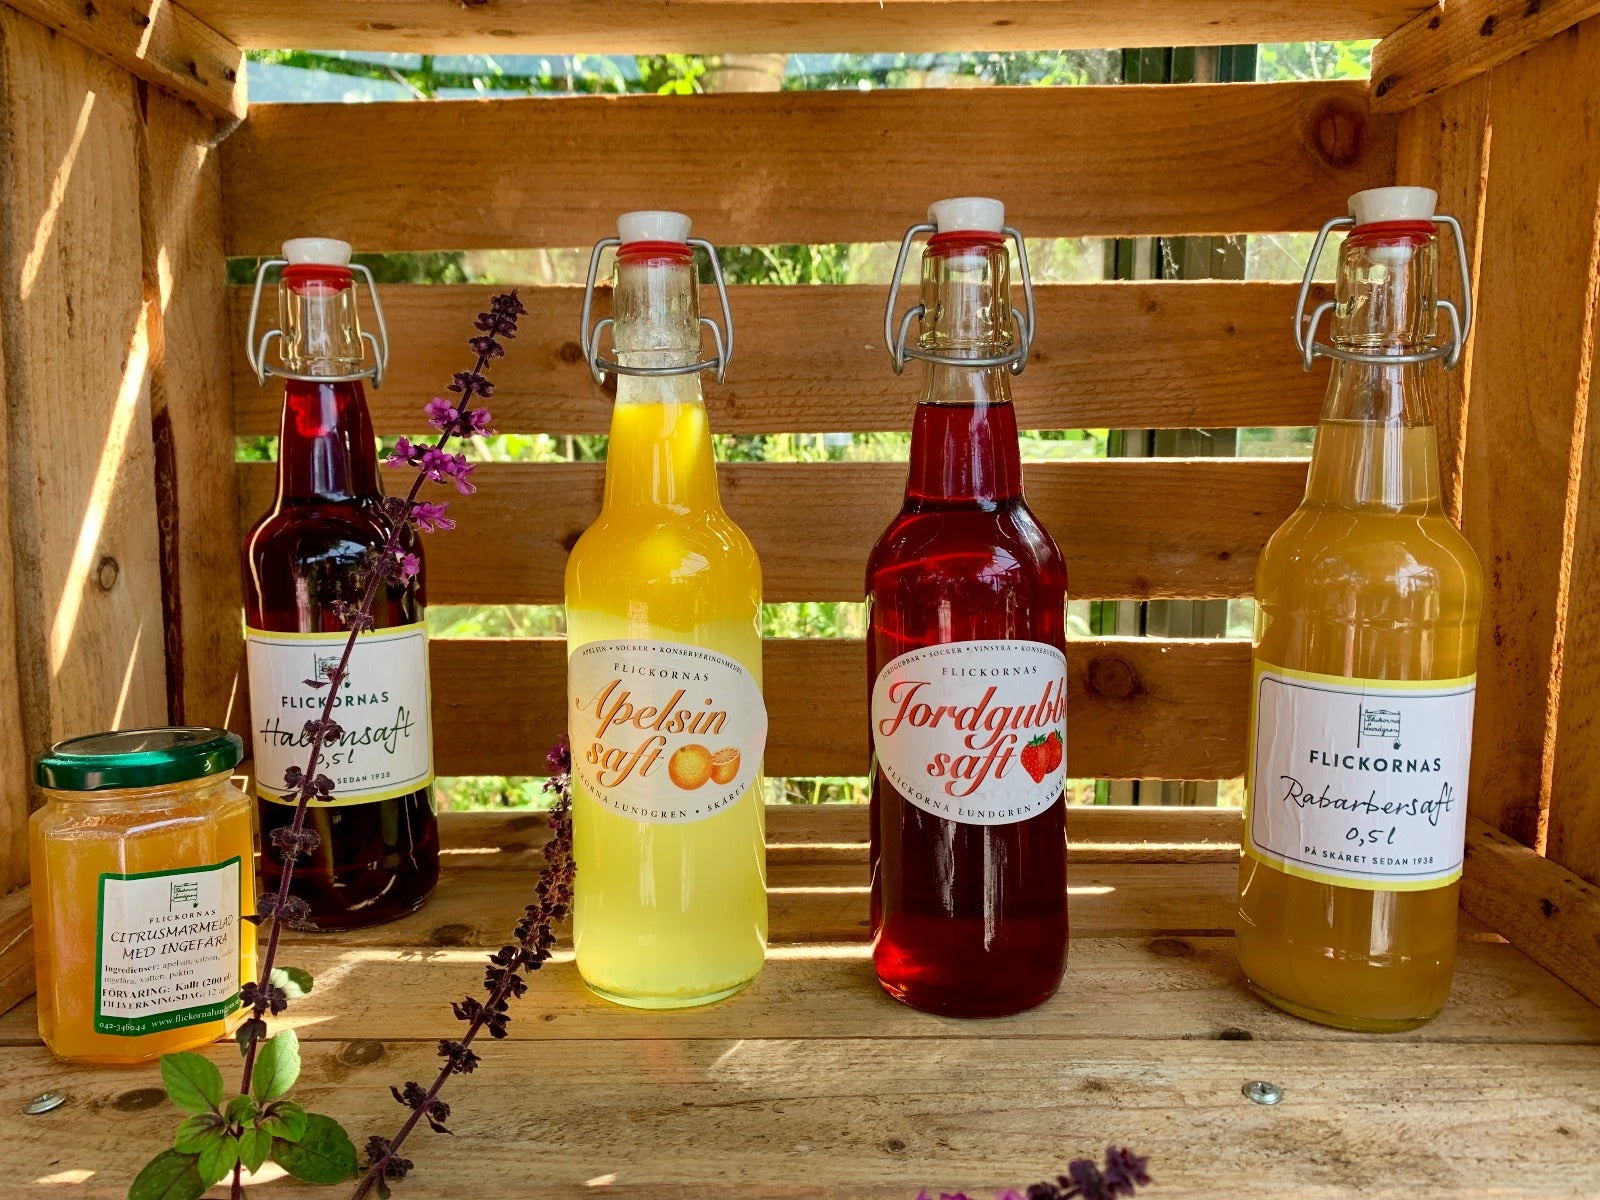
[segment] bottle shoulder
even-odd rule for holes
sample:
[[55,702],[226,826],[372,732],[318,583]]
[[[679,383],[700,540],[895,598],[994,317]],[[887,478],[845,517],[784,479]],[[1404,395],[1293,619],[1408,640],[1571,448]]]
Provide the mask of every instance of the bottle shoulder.
[[1257,596],[1267,596],[1283,583],[1292,581],[1301,588],[1320,585],[1394,587],[1447,586],[1478,593],[1481,588],[1481,570],[1476,554],[1464,535],[1443,514],[1380,512],[1306,504],[1301,506],[1271,536],[1263,549],[1257,566]]
[[997,567],[1052,573],[1066,574],[1065,561],[1053,538],[1024,502],[1019,500],[988,509],[932,507],[908,502],[880,536],[869,557],[868,574],[913,562],[927,562],[933,570],[958,573],[992,570]]

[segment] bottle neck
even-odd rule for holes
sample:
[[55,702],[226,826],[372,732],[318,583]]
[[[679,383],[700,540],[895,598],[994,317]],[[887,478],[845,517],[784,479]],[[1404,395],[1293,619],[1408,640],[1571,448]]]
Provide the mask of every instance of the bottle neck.
[[[1354,362],[1335,358],[1308,475],[1307,499],[1326,504],[1401,512],[1426,512],[1441,506],[1437,441],[1431,414],[1439,367],[1438,361],[1419,363]],[[1396,223],[1355,230],[1341,249],[1331,336],[1335,347],[1377,357],[1411,354],[1426,349],[1434,337],[1437,243],[1431,223]]]
[[342,501],[381,494],[378,478],[375,439],[361,381],[322,382],[287,380],[279,442],[278,501]]
[[[1021,498],[1021,471],[1017,429],[1006,367],[969,367],[950,362],[925,362],[922,392],[914,420],[906,497],[909,502],[987,507]],[[999,235],[945,234],[933,237],[923,258],[921,296],[923,311],[918,347],[951,359],[999,357],[1011,351],[1013,340],[1010,306],[1009,257]]]
[[[604,503],[606,508],[664,509],[679,513],[720,509],[712,439],[704,406],[699,373],[664,376],[617,375],[617,393],[608,445]],[[652,367],[684,366],[697,361],[701,349],[698,286],[693,259],[687,247],[648,244],[642,247],[625,246],[618,253],[612,297],[613,342],[616,361],[623,366]]]

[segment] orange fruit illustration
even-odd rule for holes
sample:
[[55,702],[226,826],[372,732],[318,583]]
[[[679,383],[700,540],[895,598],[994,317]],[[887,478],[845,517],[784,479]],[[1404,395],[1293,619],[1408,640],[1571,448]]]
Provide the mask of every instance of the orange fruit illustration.
[[716,783],[725,785],[733,780],[738,773],[740,765],[740,753],[737,748],[729,747],[715,752],[711,759],[711,777]]
[[695,790],[704,785],[711,777],[713,769],[713,758],[709,749],[699,744],[687,744],[675,751],[669,760],[668,769],[670,779],[681,790]]

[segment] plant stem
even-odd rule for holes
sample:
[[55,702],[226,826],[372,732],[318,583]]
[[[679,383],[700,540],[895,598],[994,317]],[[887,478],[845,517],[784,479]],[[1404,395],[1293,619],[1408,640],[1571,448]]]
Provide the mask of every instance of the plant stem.
[[[312,793],[309,789],[323,750],[326,733],[365,617],[370,616],[378,591],[388,577],[374,568],[361,596],[346,643],[331,681],[313,739],[291,828],[296,835],[303,831]],[[262,989],[268,985],[279,947],[282,922],[279,917],[289,899],[297,852],[284,852],[275,910],[271,918],[266,951],[258,963],[257,980]],[[453,421],[446,425],[432,449],[442,450],[458,431],[471,425],[466,412],[474,397],[470,388],[464,390]],[[248,1093],[261,1037],[253,1030],[244,1050],[244,1067],[240,1093]],[[401,535],[408,526],[408,518],[394,519],[381,554],[392,560],[401,548]],[[419,491],[428,476],[419,468],[404,501],[407,515],[413,511]],[[242,1163],[234,1164],[231,1181],[231,1200],[243,1200]],[[487,353],[480,353],[472,374],[481,375],[490,359]],[[252,1016],[260,1019],[265,1011],[265,1000],[257,1000]]]

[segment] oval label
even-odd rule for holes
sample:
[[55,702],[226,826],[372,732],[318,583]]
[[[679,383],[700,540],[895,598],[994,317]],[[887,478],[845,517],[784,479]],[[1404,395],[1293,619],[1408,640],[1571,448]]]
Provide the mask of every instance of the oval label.
[[1001,640],[962,642],[921,648],[895,658],[880,670],[871,693],[871,731],[878,768],[905,799],[930,814],[963,823],[994,825],[1026,820],[1050,808],[1064,789],[1067,673],[1064,653],[1047,643]]

